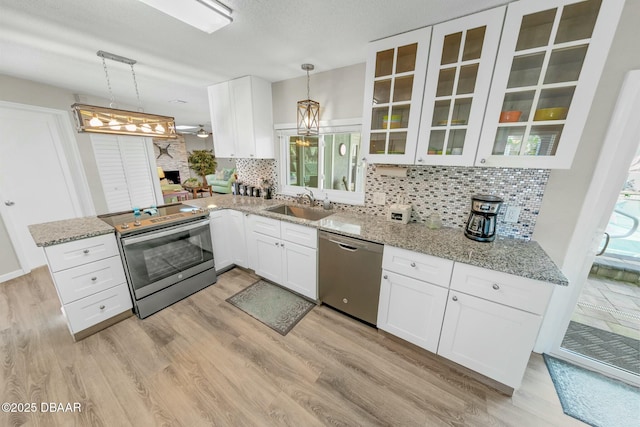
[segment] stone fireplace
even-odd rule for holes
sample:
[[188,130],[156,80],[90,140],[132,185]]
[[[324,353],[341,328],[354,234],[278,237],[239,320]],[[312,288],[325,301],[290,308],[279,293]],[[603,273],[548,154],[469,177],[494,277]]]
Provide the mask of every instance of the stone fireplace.
[[172,140],[160,139],[154,139],[153,142],[157,166],[162,168],[165,174],[165,178],[176,183],[181,183],[191,176],[190,169],[188,163],[188,153],[183,135],[178,135],[177,139]]

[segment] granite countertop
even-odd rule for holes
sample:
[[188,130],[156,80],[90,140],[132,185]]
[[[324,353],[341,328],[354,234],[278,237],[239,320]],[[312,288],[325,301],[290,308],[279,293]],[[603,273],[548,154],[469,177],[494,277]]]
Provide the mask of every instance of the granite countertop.
[[[410,250],[467,264],[564,286],[568,285],[567,279],[540,246],[536,242],[500,237],[490,243],[473,241],[465,237],[461,228],[442,228],[434,231],[421,224],[415,223],[404,224],[392,223],[381,217],[348,213],[337,210],[319,221],[313,221],[267,211],[269,207],[288,204],[282,200],[256,198],[243,196],[223,195],[215,195],[210,197],[184,201],[185,204],[210,210],[232,209],[251,214],[257,214],[271,218],[314,227],[318,229]],[[85,217],[28,226],[37,246],[47,246],[115,232],[113,228],[96,217]]]
[[44,247],[101,235],[110,234],[114,233],[115,229],[96,217],[83,217],[63,220],[31,225],[28,228],[37,246]]
[[222,209],[232,209],[314,227],[322,230],[397,247],[480,267],[564,286],[568,286],[568,280],[537,242],[498,237],[494,242],[476,242],[465,237],[462,229],[444,227],[437,230],[432,230],[421,224],[415,223],[404,224],[392,223],[381,217],[336,211],[330,215],[318,221],[312,221],[266,211],[267,208],[288,203],[281,200],[268,200],[242,196],[218,195],[212,197],[185,201],[186,204],[211,210]]

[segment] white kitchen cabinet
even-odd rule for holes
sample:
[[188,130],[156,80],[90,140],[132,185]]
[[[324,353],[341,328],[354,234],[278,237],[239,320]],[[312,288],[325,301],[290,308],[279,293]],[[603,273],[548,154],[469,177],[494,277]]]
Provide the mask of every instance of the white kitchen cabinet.
[[377,322],[377,327],[383,330],[434,353],[437,349],[446,303],[453,262],[451,261],[391,246],[384,246],[382,274]]
[[502,6],[433,26],[426,79],[417,149],[415,156],[415,163],[421,165],[459,165],[470,166],[474,163],[488,95],[506,7]]
[[280,238],[270,236],[255,232],[254,238],[256,249],[256,260],[254,268],[255,273],[278,284],[282,284],[283,270],[283,256]]
[[233,235],[230,226],[230,218],[227,210],[218,210],[210,212],[210,227],[213,247],[215,268],[218,273],[228,268],[234,264],[233,253],[231,246]]
[[247,76],[221,83],[208,87],[208,91],[215,152],[217,157],[226,158],[250,158],[273,159],[275,155],[273,132],[272,95],[270,83],[254,76]]
[[414,164],[420,117],[420,112],[425,79],[431,31],[431,26],[373,42],[369,44],[367,53],[363,118],[363,143],[362,153],[365,160],[372,163]]
[[229,245],[231,249],[231,253],[234,264],[244,268],[248,267],[248,253],[246,241],[245,223],[244,222],[245,215],[241,212],[233,210],[227,210],[228,220],[228,225],[230,233]]
[[377,327],[383,330],[434,353],[437,351],[438,344],[446,303],[448,289],[402,275],[383,269],[378,310]]
[[495,67],[475,165],[484,166],[539,168],[570,168],[608,53],[623,6],[623,0],[588,0],[579,2],[568,0],[523,0],[509,4]]
[[116,241],[115,234],[108,234],[45,247],[44,249],[50,271],[70,331],[75,339],[81,339],[132,314],[132,303]]
[[460,263],[455,263],[437,353],[442,356],[515,389],[519,387],[538,333],[542,318],[552,292],[551,284],[488,270]]
[[318,298],[317,293],[317,230],[314,228],[254,215],[249,215],[250,238],[248,238],[250,250],[250,265],[258,275],[272,281],[300,294],[315,300]]

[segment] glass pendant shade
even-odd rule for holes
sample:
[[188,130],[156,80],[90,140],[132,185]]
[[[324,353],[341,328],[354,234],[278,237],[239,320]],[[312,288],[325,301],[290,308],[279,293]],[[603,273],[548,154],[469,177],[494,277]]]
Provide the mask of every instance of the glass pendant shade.
[[319,113],[320,107],[319,103],[310,99],[297,102],[297,129],[298,135],[310,136],[311,135],[319,135]]
[[136,112],[82,104],[73,104],[72,109],[76,122],[76,127],[78,132],[85,132],[111,134],[142,136],[152,136],[155,138],[167,138],[172,139],[177,137],[175,129],[175,122],[173,117],[161,116],[140,112]]

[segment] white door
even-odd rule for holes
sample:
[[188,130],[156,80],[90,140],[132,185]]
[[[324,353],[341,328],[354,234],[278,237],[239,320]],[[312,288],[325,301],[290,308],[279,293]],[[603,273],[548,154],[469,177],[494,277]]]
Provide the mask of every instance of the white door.
[[289,242],[282,242],[281,245],[284,249],[284,261],[283,263],[284,273],[282,285],[300,294],[316,300],[318,299],[317,288],[317,250]]
[[516,389],[520,386],[542,317],[536,315],[455,291],[450,291],[437,353],[444,357]]
[[542,348],[555,356],[620,379],[636,385],[639,383],[639,377],[629,372],[618,369],[562,348],[561,344],[576,304],[587,278],[621,188],[627,176],[629,167],[640,144],[640,122],[637,117],[637,112],[640,108],[640,70],[633,70],[628,72],[620,92],[597,164],[579,217],[563,264],[561,269],[570,282],[580,284],[566,289],[559,289],[555,291],[545,317],[538,344],[541,347],[549,347],[547,341],[554,341],[549,348]]
[[253,232],[256,249],[256,256],[254,270],[256,274],[274,282],[280,284],[282,280],[282,254],[281,243],[280,239]]
[[230,234],[229,243],[232,253],[232,259],[233,263],[241,267],[248,267],[248,252],[245,234],[245,229],[244,214],[238,211],[228,210],[228,223]]
[[230,232],[231,230],[229,226],[231,218],[228,215],[230,211],[224,210],[212,211],[210,217],[211,233],[213,246],[215,267],[217,271],[227,267],[233,264],[233,252],[230,243]]
[[68,137],[67,133],[62,129],[59,116],[55,112],[36,111],[0,106],[0,196],[2,203],[0,210],[23,270],[26,274],[31,269],[46,263],[43,251],[35,245],[28,229],[28,225],[78,217],[83,215],[73,179],[72,180],[63,147],[63,138]]
[[381,284],[377,324],[378,328],[382,329],[434,353],[437,349],[446,305],[448,292],[447,288],[437,286],[402,275],[383,270],[383,277]]

